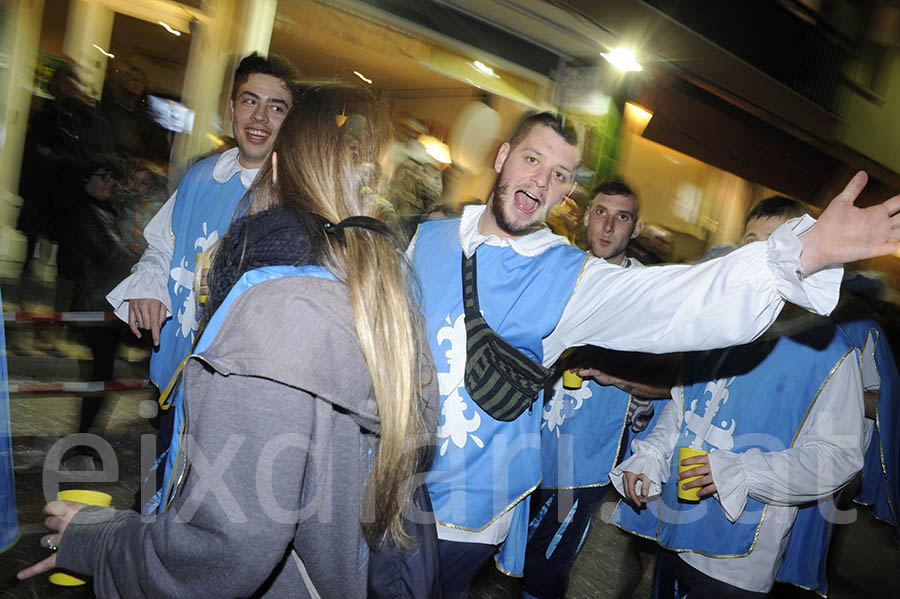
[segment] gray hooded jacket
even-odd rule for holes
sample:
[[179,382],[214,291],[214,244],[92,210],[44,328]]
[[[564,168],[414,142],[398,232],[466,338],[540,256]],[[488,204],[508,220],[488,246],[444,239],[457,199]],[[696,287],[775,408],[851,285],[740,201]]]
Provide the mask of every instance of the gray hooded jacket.
[[[77,514],[66,529],[58,553],[57,566],[93,576],[98,597],[309,597],[310,582],[322,597],[365,598],[368,549],[359,524],[364,486],[376,452],[379,421],[370,375],[357,338],[348,291],[342,283],[310,277],[286,277],[257,284],[243,293],[233,304],[213,343],[204,353],[189,360],[184,377],[186,404],[185,466],[176,473],[176,496],[166,512],[149,520],[134,512],[88,507]],[[427,390],[426,422],[436,422],[437,389],[430,354],[422,359]]]

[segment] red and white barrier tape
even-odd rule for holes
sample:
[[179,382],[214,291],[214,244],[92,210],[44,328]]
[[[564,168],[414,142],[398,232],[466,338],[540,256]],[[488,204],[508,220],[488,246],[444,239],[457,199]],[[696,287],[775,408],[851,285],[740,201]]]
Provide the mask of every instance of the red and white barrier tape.
[[95,322],[114,321],[118,319],[113,312],[103,312],[98,311],[94,312],[3,312],[3,320],[9,322],[29,321],[34,322]]
[[29,393],[33,394],[56,393],[95,393],[109,391],[134,390],[148,388],[152,385],[149,380],[134,379],[130,380],[108,381],[81,381],[46,383],[9,383],[8,387],[9,393]]

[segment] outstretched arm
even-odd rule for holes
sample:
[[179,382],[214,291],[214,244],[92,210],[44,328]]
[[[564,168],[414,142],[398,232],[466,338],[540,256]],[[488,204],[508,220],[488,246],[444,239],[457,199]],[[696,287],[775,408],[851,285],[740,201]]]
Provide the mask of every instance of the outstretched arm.
[[840,194],[834,198],[819,218],[816,227],[800,237],[803,248],[800,259],[804,273],[811,274],[829,265],[847,263],[893,253],[900,250],[900,195],[894,196],[880,204],[866,208],[856,208],[854,202],[867,183],[868,177],[864,171],[860,171],[851,180]]
[[671,390],[671,385],[667,387],[647,382],[632,380],[621,378],[597,369],[589,368],[575,369],[577,376],[584,378],[592,378],[594,381],[603,386],[614,386],[628,394],[637,397],[647,399],[660,399],[668,397]]
[[612,349],[661,353],[721,348],[752,341],[775,321],[785,300],[821,315],[830,313],[836,304],[842,275],[841,262],[860,260],[900,250],[900,195],[879,205],[859,210],[852,203],[865,185],[866,173],[859,173],[828,207],[818,223],[809,216],[792,220],[779,227],[766,241],[749,244],[728,255],[692,266],[676,265],[638,269],[622,269],[598,259],[588,260],[555,330],[544,339],[544,364],[552,364],[566,348],[582,345],[596,345]]

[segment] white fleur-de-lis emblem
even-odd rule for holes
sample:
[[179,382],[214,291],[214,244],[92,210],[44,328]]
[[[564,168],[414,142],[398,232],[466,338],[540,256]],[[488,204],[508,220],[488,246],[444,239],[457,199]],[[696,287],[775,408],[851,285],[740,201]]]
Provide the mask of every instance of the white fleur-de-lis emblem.
[[555,433],[559,438],[561,425],[569,418],[573,417],[576,411],[582,407],[584,400],[592,397],[592,392],[586,383],[580,389],[570,390],[564,389],[560,378],[554,386],[552,399],[543,410],[543,417],[542,428],[546,428]]
[[[194,334],[199,327],[196,319],[197,309],[193,284],[195,271],[189,269],[186,256],[181,258],[181,265],[170,270],[170,276],[175,282],[173,291],[176,296],[180,293],[182,289],[187,289],[188,293],[177,312],[176,316],[179,326],[175,334],[192,340]],[[207,223],[203,222],[202,227],[203,235],[196,239],[192,247],[199,252],[204,252],[216,242],[219,237],[217,231],[209,232]]]
[[204,235],[196,239],[194,243],[194,247],[198,252],[204,252],[208,249],[218,240],[219,236],[217,230],[213,230],[212,232],[207,232],[207,223],[203,222],[202,228]]
[[438,370],[437,377],[440,393],[444,398],[441,409],[441,418],[437,431],[437,437],[444,440],[440,445],[440,454],[444,455],[452,442],[457,448],[463,448],[470,438],[480,449],[484,446],[483,441],[474,433],[480,427],[481,421],[480,415],[475,411],[469,419],[464,414],[471,409],[459,391],[464,379],[466,352],[466,335],[464,315],[460,314],[452,324],[449,315],[446,319],[447,324],[438,330],[436,337],[439,346],[443,346],[445,342],[449,342],[449,347],[444,354],[447,360],[448,370]]
[[732,449],[734,444],[733,440],[736,423],[732,418],[730,422],[723,420],[720,427],[715,425],[714,421],[719,408],[727,402],[730,394],[728,387],[736,379],[733,377],[729,379],[717,379],[706,384],[703,394],[709,393],[709,398],[704,403],[703,415],[698,410],[699,399],[693,399],[690,406],[690,410],[685,413],[685,429],[683,434],[687,437],[691,432],[694,436],[691,447],[697,449],[701,449],[704,441],[717,449],[726,450]]

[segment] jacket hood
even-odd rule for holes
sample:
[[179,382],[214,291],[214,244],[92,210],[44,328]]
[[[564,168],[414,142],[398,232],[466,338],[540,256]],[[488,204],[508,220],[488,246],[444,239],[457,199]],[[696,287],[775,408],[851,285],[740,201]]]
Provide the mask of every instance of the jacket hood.
[[258,283],[241,294],[231,306],[216,337],[206,351],[192,358],[206,363],[221,374],[261,377],[304,390],[329,402],[337,408],[348,413],[365,430],[378,434],[380,426],[372,381],[357,336],[348,289],[340,282],[313,277],[284,277]]

